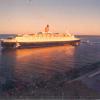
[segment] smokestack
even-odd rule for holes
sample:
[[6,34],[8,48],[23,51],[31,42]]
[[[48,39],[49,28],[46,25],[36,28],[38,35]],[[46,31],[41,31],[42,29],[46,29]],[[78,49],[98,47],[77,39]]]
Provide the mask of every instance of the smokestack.
[[49,26],[48,24],[45,28],[45,32],[48,33],[49,31]]

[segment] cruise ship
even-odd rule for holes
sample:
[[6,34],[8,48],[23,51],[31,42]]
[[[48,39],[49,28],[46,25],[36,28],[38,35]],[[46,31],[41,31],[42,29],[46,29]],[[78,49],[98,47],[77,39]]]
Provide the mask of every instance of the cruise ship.
[[55,46],[59,46],[68,44],[71,45],[79,45],[80,43],[80,39],[75,37],[75,36],[69,33],[53,33],[49,32],[49,26],[48,24],[45,28],[45,31],[43,32],[41,32],[33,34],[23,34],[17,35],[13,37],[9,37],[5,39],[1,39],[1,45],[3,49],[14,48],[25,48],[40,47]]

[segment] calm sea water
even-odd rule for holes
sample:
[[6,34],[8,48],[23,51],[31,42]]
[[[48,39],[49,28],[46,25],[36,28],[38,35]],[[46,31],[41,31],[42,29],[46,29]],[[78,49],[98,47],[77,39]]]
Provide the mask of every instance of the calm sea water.
[[[78,36],[80,37],[82,41],[90,41],[87,43],[81,43],[80,46],[58,46],[52,47],[38,48],[22,49],[10,50],[2,51],[0,48],[0,96],[4,98],[5,97],[16,97],[21,98],[19,97],[32,98],[100,98],[100,47],[100,37],[98,36]],[[7,37],[7,35],[1,35],[0,37],[2,38]]]

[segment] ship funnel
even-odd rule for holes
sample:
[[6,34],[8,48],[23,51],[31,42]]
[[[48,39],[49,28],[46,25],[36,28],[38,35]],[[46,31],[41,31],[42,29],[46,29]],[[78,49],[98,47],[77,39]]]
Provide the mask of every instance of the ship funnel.
[[45,32],[48,33],[49,31],[49,26],[48,24],[45,28]]

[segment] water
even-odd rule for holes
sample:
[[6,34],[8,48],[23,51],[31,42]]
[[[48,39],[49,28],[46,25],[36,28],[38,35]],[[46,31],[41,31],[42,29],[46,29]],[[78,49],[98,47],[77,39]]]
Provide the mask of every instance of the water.
[[[67,98],[100,98],[100,50],[100,46],[99,41],[100,43],[100,37],[96,36],[82,36],[80,37],[82,41],[86,41],[89,40],[89,42],[87,43],[81,43],[80,46],[74,47],[76,46],[60,46],[41,48],[22,49],[12,50],[0,51],[0,96],[3,98],[7,97],[26,98],[58,98],[62,99]],[[7,37],[7,35],[3,35],[3,37]]]

